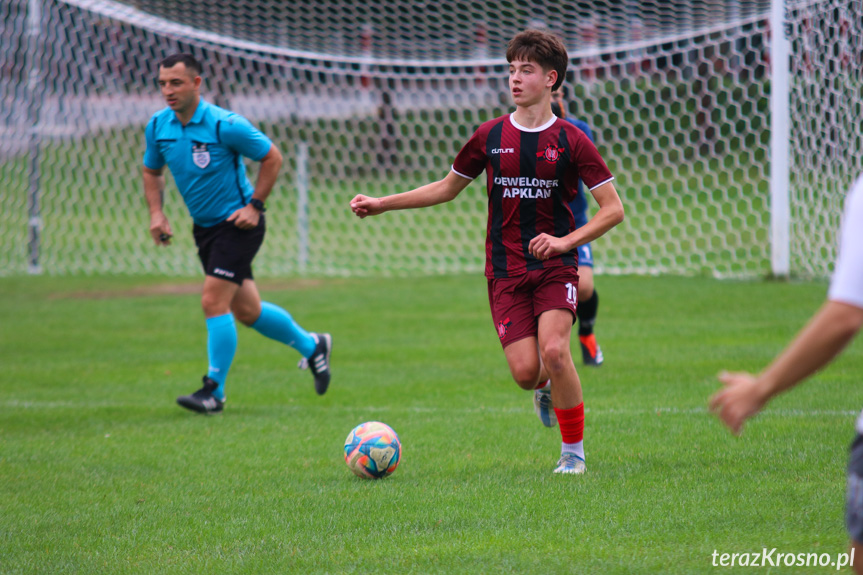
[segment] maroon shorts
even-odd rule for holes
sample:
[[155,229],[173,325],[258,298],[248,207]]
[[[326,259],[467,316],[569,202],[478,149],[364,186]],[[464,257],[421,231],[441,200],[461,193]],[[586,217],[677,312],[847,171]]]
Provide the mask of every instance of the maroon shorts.
[[524,338],[537,335],[539,314],[554,309],[567,309],[573,314],[573,324],[576,319],[578,277],[577,268],[570,266],[561,266],[548,269],[533,270],[522,275],[510,278],[497,278],[488,280],[488,292],[493,321],[503,347]]

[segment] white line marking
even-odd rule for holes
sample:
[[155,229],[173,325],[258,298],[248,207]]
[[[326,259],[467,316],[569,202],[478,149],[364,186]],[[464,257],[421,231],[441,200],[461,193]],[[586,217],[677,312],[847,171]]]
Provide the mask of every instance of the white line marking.
[[[332,406],[317,408],[332,412],[353,412],[357,411],[384,412],[393,411],[419,413],[493,413],[533,414],[532,406],[528,404],[524,407],[478,407],[468,408],[377,406]],[[140,404],[128,402],[35,401],[21,400],[7,400],[0,402],[1,408],[44,409],[89,409],[112,408],[140,408]],[[585,412],[597,416],[641,416],[645,415],[666,416],[676,416],[707,415],[710,411],[705,407],[684,408],[663,406],[659,407],[637,409],[619,408],[585,408]],[[814,410],[792,409],[775,409],[769,408],[759,415],[773,417],[855,417],[860,413],[856,410],[841,410],[819,409]],[[233,409],[280,409],[286,411],[304,411],[316,409],[313,405],[302,405],[244,404]],[[166,409],[173,407],[173,402],[165,400]],[[157,404],[150,403],[149,408],[158,408]]]

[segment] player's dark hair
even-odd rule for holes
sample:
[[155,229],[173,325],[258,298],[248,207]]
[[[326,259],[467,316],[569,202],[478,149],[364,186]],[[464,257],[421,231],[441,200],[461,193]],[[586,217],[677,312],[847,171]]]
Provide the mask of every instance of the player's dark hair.
[[[551,106],[553,114],[559,118],[566,119],[566,106],[568,98],[568,87],[564,82],[558,89],[552,92],[552,99]],[[560,100],[555,97],[555,95],[559,96]]]
[[549,31],[533,29],[528,29],[518,34],[510,40],[507,48],[506,57],[508,62],[515,60],[534,62],[539,65],[546,71],[553,70],[557,71],[558,77],[551,91],[557,90],[564,81],[568,63],[568,54],[562,41],[555,35]]
[[565,113],[558,102],[552,102],[551,105],[552,113],[557,117],[562,119],[565,118]]
[[559,93],[564,100],[569,100],[569,88],[567,84],[562,84],[556,91]]
[[194,76],[201,76],[203,71],[202,64],[195,57],[190,54],[184,53],[178,53],[168,56],[159,62],[159,67],[171,68],[180,63],[184,64],[187,70]]

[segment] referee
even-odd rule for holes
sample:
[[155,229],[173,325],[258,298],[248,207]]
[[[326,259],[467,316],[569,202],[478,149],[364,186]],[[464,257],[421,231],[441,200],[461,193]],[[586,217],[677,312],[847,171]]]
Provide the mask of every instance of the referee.
[[[202,65],[190,54],[175,54],[159,62],[159,86],[168,107],[154,114],[145,128],[146,146],[143,162],[144,190],[150,213],[150,234],[157,245],[169,246],[173,231],[161,207],[165,189],[164,166],[168,166],[194,222],[193,234],[205,275],[201,301],[207,327],[209,368],[200,390],[177,399],[178,404],[187,409],[207,414],[221,412],[225,402],[225,382],[237,348],[236,319],[264,335],[294,348],[304,357],[299,366],[312,369],[317,394],[326,393],[330,379],[329,358],[333,341],[329,334],[309,333],[297,324],[286,310],[262,300],[253,278],[251,264],[265,236],[265,203],[275,182],[282,163],[282,156],[270,140],[243,117],[206,102],[200,95]],[[246,174],[243,156],[261,163],[256,186],[252,186]]]

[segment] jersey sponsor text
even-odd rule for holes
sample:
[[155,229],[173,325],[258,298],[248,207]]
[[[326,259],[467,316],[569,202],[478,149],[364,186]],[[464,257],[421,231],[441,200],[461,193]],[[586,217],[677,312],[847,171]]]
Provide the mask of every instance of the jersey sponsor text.
[[556,188],[559,184],[559,180],[555,179],[545,179],[525,177],[512,177],[496,176],[494,179],[494,185],[527,187],[529,186],[537,188]]
[[499,176],[494,178],[494,184],[505,186],[502,195],[503,198],[533,199],[546,199],[551,197],[553,189],[557,188],[559,183],[557,179],[551,180],[538,178],[520,177],[505,177]]
[[545,199],[551,197],[552,191],[551,189],[519,188],[504,188],[503,193],[503,198],[535,199]]

